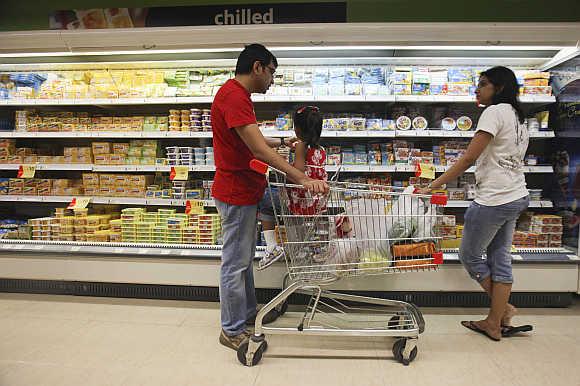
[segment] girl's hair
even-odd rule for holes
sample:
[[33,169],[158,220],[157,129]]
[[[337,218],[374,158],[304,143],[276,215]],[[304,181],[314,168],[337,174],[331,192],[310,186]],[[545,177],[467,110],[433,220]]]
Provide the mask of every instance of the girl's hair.
[[513,71],[508,68],[501,66],[497,66],[482,72],[479,76],[484,76],[500,91],[496,91],[491,102],[494,104],[506,103],[511,105],[515,110],[518,116],[520,123],[524,123],[525,115],[518,101],[519,87],[516,77]]
[[298,138],[306,143],[310,147],[318,147],[322,129],[322,117],[319,111],[319,108],[315,106],[304,106],[297,109],[293,117],[294,125],[295,129],[299,129],[296,132]]

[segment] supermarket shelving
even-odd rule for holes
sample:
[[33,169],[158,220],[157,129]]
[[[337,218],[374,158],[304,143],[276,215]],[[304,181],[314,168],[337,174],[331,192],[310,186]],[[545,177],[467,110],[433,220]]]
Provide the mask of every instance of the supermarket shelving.
[[[92,204],[118,204],[129,205],[152,206],[169,206],[184,207],[187,200],[169,199],[140,198],[126,197],[116,197],[90,196]],[[75,197],[86,197],[84,196],[42,196],[20,195],[0,195],[0,202],[35,202],[58,203],[68,203]],[[552,201],[541,200],[543,201],[531,201],[529,207],[532,208],[552,208]],[[455,201],[448,201],[447,207],[454,208],[466,208],[470,206],[471,201]],[[215,206],[214,200],[203,200],[204,206],[211,207]]]
[[[105,98],[83,99],[8,99],[0,100],[0,106],[20,106],[24,107],[33,106],[104,106],[127,105],[171,105],[212,104],[213,97],[200,96],[202,97],[170,97],[148,98]],[[253,95],[252,100],[256,103],[290,102],[364,102],[397,103],[401,102],[430,103],[475,103],[475,96],[438,96],[402,95],[370,96],[285,96],[263,95]],[[539,104],[547,104],[556,102],[555,96],[532,95],[519,98],[522,103]]]
[[[77,131],[69,132],[37,132],[15,131],[0,131],[0,138],[25,138],[29,139],[34,138],[52,139],[75,138],[108,138],[113,139],[117,138],[134,139],[146,138],[153,139],[213,138],[212,132],[180,132],[176,131],[158,132],[139,131],[111,132],[88,131],[86,132]],[[432,138],[470,138],[474,136],[474,131],[450,131],[435,129],[429,129],[425,130],[385,130],[337,131],[322,130],[321,138],[384,138],[407,137]],[[293,131],[287,130],[264,130],[263,135],[273,137],[290,137],[294,135]],[[530,139],[546,139],[555,137],[554,131],[539,131],[530,133]]]

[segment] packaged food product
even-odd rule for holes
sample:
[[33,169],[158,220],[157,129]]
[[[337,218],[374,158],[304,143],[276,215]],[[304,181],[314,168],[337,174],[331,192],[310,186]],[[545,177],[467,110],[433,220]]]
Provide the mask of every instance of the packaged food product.
[[412,257],[431,256],[435,251],[435,245],[431,242],[421,242],[423,243],[401,244],[393,245],[392,250],[392,255],[395,259],[395,266],[397,258],[406,257]]
[[456,123],[454,119],[449,117],[445,117],[447,118],[442,119],[441,124],[441,128],[444,130],[451,131],[455,130],[456,126]]
[[560,225],[564,222],[562,222],[562,218],[561,216],[553,215],[534,215],[531,219],[531,223],[537,225]]
[[414,118],[412,122],[412,127],[417,130],[423,130],[427,129],[428,125],[428,124],[427,120],[423,117],[421,116],[417,116],[419,117]]
[[450,200],[465,200],[465,190],[462,188],[449,188],[447,190],[448,192],[448,196]]
[[411,129],[412,123],[411,119],[409,117],[405,116],[400,116],[396,121],[396,123],[397,129],[402,130],[407,130]]
[[473,124],[472,119],[466,116],[462,116],[457,119],[457,129],[461,130],[462,131],[469,131],[472,127]]

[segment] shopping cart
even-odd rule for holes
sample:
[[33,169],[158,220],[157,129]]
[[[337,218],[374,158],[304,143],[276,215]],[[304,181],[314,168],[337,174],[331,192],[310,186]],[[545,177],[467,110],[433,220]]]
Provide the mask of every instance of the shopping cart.
[[[396,338],[392,350],[396,360],[407,365],[416,358],[418,335],[424,331],[425,325],[421,312],[412,304],[406,302],[331,292],[322,287],[345,278],[436,270],[444,258],[440,251],[442,208],[448,200],[445,196],[412,194],[407,190],[389,186],[329,181],[329,192],[325,194],[312,194],[299,185],[288,184],[284,173],[254,159],[250,164],[253,169],[262,173],[271,173],[268,188],[271,194],[277,192],[280,203],[279,213],[274,205],[279,239],[283,240],[287,270],[284,289],[257,313],[254,335],[240,346],[237,355],[242,364],[252,366],[258,363],[267,347],[265,334],[291,334],[337,336],[386,336]],[[284,318],[271,327],[262,326],[263,317],[275,307],[281,315],[286,312],[289,296],[297,292],[310,297],[302,317],[290,324],[282,325]]]

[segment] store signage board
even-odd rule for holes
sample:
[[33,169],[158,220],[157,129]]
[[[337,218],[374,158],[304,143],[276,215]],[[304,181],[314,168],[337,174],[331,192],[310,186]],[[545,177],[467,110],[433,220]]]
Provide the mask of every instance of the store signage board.
[[204,6],[185,6],[163,7],[133,8],[113,8],[57,11],[51,14],[49,20],[51,29],[95,29],[118,28],[149,27],[220,25],[290,24],[297,23],[342,23],[347,21],[346,1],[341,2],[282,3],[210,5]]

